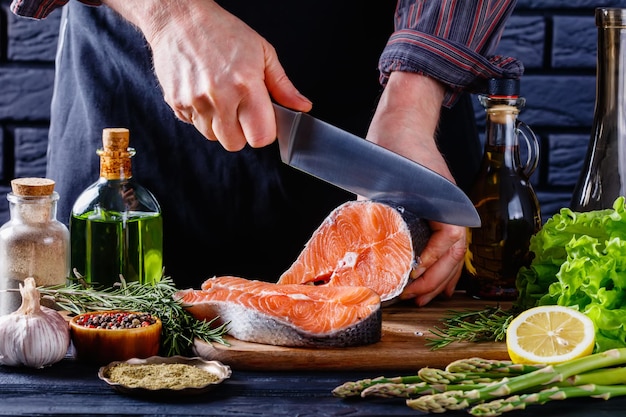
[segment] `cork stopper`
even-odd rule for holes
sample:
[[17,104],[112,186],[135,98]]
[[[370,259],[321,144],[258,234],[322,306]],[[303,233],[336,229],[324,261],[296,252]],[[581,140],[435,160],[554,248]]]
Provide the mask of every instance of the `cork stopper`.
[[135,150],[129,146],[129,129],[125,128],[104,128],[102,136],[103,148],[97,152],[100,157],[100,177],[110,180],[115,180],[129,178],[132,176],[131,167],[131,159],[135,154]]
[[55,183],[53,180],[45,178],[19,178],[11,181],[12,193],[19,196],[44,196],[51,195],[54,190]]
[[103,140],[103,146],[105,150],[116,152],[126,152],[129,145],[129,130],[125,128],[104,128],[103,131],[102,142]]

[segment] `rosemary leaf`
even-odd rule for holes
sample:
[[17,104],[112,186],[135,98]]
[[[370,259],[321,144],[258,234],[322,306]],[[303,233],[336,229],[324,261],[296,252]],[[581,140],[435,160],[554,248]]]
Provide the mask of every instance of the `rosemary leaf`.
[[426,345],[433,350],[437,350],[455,342],[474,342],[503,341],[506,336],[506,330],[510,322],[517,314],[514,308],[505,310],[498,306],[488,306],[481,310],[475,310],[457,311],[451,310],[449,315],[442,320],[443,326],[436,326],[429,331],[436,337],[427,339]]
[[137,282],[127,282],[120,276],[120,282],[113,287],[101,290],[92,289],[79,275],[76,281],[65,286],[45,287],[38,288],[42,297],[52,301],[60,308],[71,313],[76,314],[92,311],[118,310],[127,311],[137,311],[149,313],[160,318],[163,326],[162,331],[161,351],[165,356],[182,355],[187,355],[191,353],[195,338],[210,343],[214,342],[229,345],[223,338],[227,331],[227,323],[214,327],[214,320],[208,322],[197,319],[186,311],[183,304],[172,297],[178,291],[170,277],[164,277],[158,282],[151,285],[141,284]]

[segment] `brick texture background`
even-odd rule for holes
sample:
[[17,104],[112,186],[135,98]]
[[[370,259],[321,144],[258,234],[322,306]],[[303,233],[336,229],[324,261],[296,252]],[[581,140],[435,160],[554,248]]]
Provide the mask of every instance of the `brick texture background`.
[[[519,117],[537,133],[541,147],[540,163],[532,179],[540,201],[544,220],[569,203],[570,197],[583,163],[591,128],[595,98],[595,78],[597,30],[595,26],[594,11],[596,7],[626,7],[626,0],[518,0],[514,14],[508,22],[497,53],[518,57],[526,67],[520,90],[528,102]],[[60,12],[55,10],[46,20],[36,21],[16,17],[8,11],[10,0],[0,0],[0,224],[8,220],[8,204],[3,197],[9,189],[9,181],[16,177],[45,175],[45,159],[54,71],[54,59],[57,40]],[[484,122],[484,111],[476,101],[476,117],[481,129]]]

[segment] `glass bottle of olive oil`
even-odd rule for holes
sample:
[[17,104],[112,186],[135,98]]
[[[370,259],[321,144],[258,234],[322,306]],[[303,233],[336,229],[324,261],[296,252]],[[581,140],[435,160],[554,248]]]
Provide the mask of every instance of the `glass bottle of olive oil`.
[[[478,97],[486,112],[486,134],[483,159],[480,172],[470,192],[470,197],[481,218],[481,227],[468,230],[468,246],[465,259],[465,269],[469,276],[467,293],[476,298],[498,300],[515,300],[518,294],[516,283],[517,273],[522,266],[528,266],[533,256],[529,249],[530,239],[541,227],[540,207],[530,179],[538,163],[539,149],[537,138],[529,127],[516,118],[525,103],[525,99],[519,96],[519,80],[507,79],[494,79],[489,82],[489,93]],[[518,136],[524,139],[526,158],[522,159],[518,140]]]
[[129,130],[124,128],[108,128],[103,130],[103,148],[96,151],[100,158],[100,177],[81,194],[74,204],[70,220],[71,267],[84,277],[87,282],[98,288],[107,288],[120,281],[120,274],[127,282],[136,281],[146,284],[158,281],[162,273],[162,250],[163,246],[161,209],[155,197],[132,177],[131,159],[135,154],[135,150],[129,147]]

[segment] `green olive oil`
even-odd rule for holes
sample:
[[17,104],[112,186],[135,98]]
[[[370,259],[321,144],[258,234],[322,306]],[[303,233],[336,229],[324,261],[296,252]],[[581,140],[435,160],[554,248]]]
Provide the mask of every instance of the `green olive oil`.
[[74,203],[70,219],[70,256],[71,270],[81,276],[95,288],[110,288],[123,279],[128,282],[138,282],[142,284],[152,284],[160,280],[163,269],[163,221],[159,204],[153,194],[133,179],[131,159],[135,154],[135,149],[129,146],[129,130],[125,128],[104,128],[102,137],[103,147],[96,152],[100,158],[100,175],[98,180],[83,191]]
[[163,264],[162,257],[162,218],[160,213],[126,213],[126,219],[122,219],[120,215],[109,215],[105,217],[93,211],[78,215],[73,215],[70,220],[71,250],[72,266],[90,283],[96,287],[110,287],[118,281],[121,274],[126,281],[137,281],[143,284],[151,284],[158,281],[161,277]]

